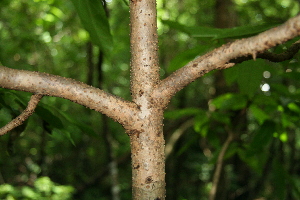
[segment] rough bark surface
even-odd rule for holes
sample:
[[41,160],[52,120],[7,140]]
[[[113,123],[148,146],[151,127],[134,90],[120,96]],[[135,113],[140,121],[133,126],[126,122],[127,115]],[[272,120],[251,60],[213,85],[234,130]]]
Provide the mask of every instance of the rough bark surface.
[[153,91],[159,81],[159,71],[157,50],[158,46],[156,14],[156,0],[139,0],[130,2],[131,39],[131,88],[132,98],[139,108],[137,125],[138,129],[135,128],[127,130],[131,140],[132,164],[132,179],[133,199],[145,200],[152,199],[165,199],[165,171],[164,140],[162,127],[163,125],[163,108],[152,96]]
[[127,101],[96,88],[92,87],[80,82],[70,79],[42,73],[11,69],[0,66],[0,87],[16,90],[30,92],[44,96],[54,96],[64,98],[93,109],[106,115],[123,125],[131,140],[132,156],[132,167],[133,177],[132,181],[133,193],[133,199],[140,200],[160,200],[165,199],[165,164],[164,147],[165,143],[163,135],[163,111],[173,95],[187,85],[208,72],[217,69],[223,69],[234,66],[238,57],[246,57],[250,55],[254,58],[262,52],[297,36],[300,35],[300,17],[299,15],[291,19],[281,26],[270,30],[253,37],[236,41],[222,46],[192,61],[182,68],[178,70],[162,81],[159,80],[159,71],[157,51],[158,50],[156,16],[156,4],[155,0],[130,0],[131,32],[131,82],[132,102]]

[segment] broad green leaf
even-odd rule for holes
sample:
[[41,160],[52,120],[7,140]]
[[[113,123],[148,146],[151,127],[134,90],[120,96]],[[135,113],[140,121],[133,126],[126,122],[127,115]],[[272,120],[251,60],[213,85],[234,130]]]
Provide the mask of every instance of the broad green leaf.
[[272,28],[279,25],[280,24],[275,24],[265,23],[267,24],[257,25],[247,25],[238,27],[223,29],[222,30],[219,35],[215,38],[213,39],[231,38],[237,38],[248,37],[253,35],[258,34],[262,32]]
[[173,58],[175,59],[172,59],[169,65],[167,70],[170,72],[172,72],[182,67],[192,60],[198,56],[203,54],[208,51],[211,47],[209,46],[202,45],[188,50],[183,51],[185,52],[180,53]]
[[228,93],[227,94],[221,95],[216,98],[211,102],[217,109],[226,110],[238,110],[246,107],[247,103],[247,99],[246,96],[240,94],[236,94]]
[[40,117],[50,125],[54,128],[61,129],[64,127],[62,122],[59,117],[58,117],[51,112],[48,106],[44,105],[42,106],[37,106],[36,110],[35,111],[39,116]]
[[292,111],[298,113],[300,113],[300,107],[294,102],[292,102],[288,104],[288,108]]
[[253,104],[255,104],[263,106],[269,106],[273,108],[273,110],[276,110],[278,105],[277,99],[276,99],[273,97],[267,96],[263,94],[258,94],[260,95],[255,95],[254,99],[253,100]]
[[[48,110],[48,111],[52,113],[52,115],[56,117],[57,119],[55,123],[57,123],[57,121],[61,121],[59,122],[62,123],[62,127],[57,126],[53,126],[56,128],[66,133],[72,133],[74,128],[72,127],[75,127],[80,131],[94,137],[99,137],[99,135],[97,135],[91,127],[82,122],[77,120],[71,115],[67,114],[56,108],[55,107],[46,105],[41,102],[40,104],[40,108],[41,107]],[[41,114],[40,113],[36,113],[45,120],[45,116],[41,116]],[[54,124],[48,123],[51,125],[56,125]],[[46,119],[50,117],[48,115],[48,117]],[[38,109],[39,107],[39,106],[37,107]],[[50,118],[51,120],[51,115]]]
[[270,24],[254,25],[248,25],[239,27],[229,28],[223,29],[198,26],[190,27],[192,26],[186,26],[177,22],[168,20],[161,20],[162,22],[172,28],[188,34],[193,37],[200,37],[216,39],[232,38],[236,38],[247,37],[260,33],[274,27],[278,25],[279,24]]
[[257,106],[254,104],[253,104],[249,107],[250,111],[254,117],[259,123],[260,124],[264,124],[262,123],[270,118],[270,117],[265,111],[261,109]]
[[231,84],[236,80],[238,84],[241,93],[244,94],[248,95],[249,97],[253,97],[255,93],[259,90],[262,78],[263,78],[263,73],[265,70],[265,64],[263,60],[259,59],[255,61],[250,61],[244,62],[235,67],[232,68],[224,71],[226,82],[229,84]]
[[232,67],[224,70],[223,71],[224,76],[227,86],[230,86],[237,81],[239,76],[238,69],[237,69],[238,67],[238,66],[236,67]]
[[209,127],[208,125],[209,123],[209,119],[206,112],[203,109],[203,111],[198,113],[195,118],[194,125],[194,130],[199,133],[204,137],[206,137],[207,132]]
[[83,25],[85,29],[89,32],[92,42],[97,45],[107,53],[108,53],[112,50],[113,42],[107,17],[105,11],[103,7],[102,1],[98,0],[72,0],[73,3],[75,7]]

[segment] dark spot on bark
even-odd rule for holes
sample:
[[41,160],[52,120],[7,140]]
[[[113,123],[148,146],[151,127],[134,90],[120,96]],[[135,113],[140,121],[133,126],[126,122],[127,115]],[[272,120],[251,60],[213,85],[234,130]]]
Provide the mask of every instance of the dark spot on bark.
[[137,138],[139,138],[140,133],[144,132],[143,128],[142,130],[132,129],[134,130],[129,130],[127,133],[129,137],[130,135],[130,137],[134,135],[136,135]]
[[143,90],[139,90],[139,96],[141,97],[144,93],[144,91]]
[[197,67],[199,65],[195,63],[191,66],[193,67]]
[[148,184],[152,182],[153,180],[151,176],[148,176],[145,181],[146,184]]
[[137,169],[141,166],[139,165],[135,166],[132,168]]
[[161,198],[157,198],[159,197],[155,198],[155,200],[161,200]]

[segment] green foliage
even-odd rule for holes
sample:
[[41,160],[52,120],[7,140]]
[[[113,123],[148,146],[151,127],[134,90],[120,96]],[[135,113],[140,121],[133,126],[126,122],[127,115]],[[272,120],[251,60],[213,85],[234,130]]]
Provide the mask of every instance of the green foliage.
[[234,94],[229,93],[219,96],[212,101],[211,104],[215,106],[217,109],[226,110],[239,110],[245,108],[247,104],[247,99],[244,95],[240,94]]
[[112,50],[113,44],[112,36],[111,35],[108,20],[105,11],[103,7],[102,1],[98,0],[97,1],[91,0],[86,1],[82,0],[72,0],[73,3],[81,20],[82,24],[89,33],[94,44],[99,45],[100,48],[104,51],[109,54],[110,51]]
[[231,85],[233,82],[237,82],[238,85],[241,93],[249,96],[250,98],[254,96],[262,83],[263,73],[266,69],[265,65],[266,65],[264,60],[259,59],[259,60],[254,61],[250,61],[244,62],[235,67],[224,70],[224,74],[227,84]]
[[22,187],[15,187],[9,184],[6,184],[0,185],[0,198],[4,200],[37,200],[35,199],[44,200],[67,200],[72,199],[72,193],[74,193],[74,188],[70,186],[58,185],[51,181],[49,177],[41,177],[37,179],[36,179],[33,187],[24,186]]
[[268,23],[259,25],[247,25],[238,27],[221,29],[201,26],[192,26],[194,27],[184,25],[174,21],[166,20],[162,20],[162,22],[172,28],[185,33],[191,36],[192,37],[204,38],[221,39],[249,37],[262,32],[279,25],[280,24],[272,24]]
[[173,59],[171,61],[167,69],[167,70],[169,73],[174,71],[182,67],[188,63],[188,62],[192,60],[198,56],[203,54],[208,51],[211,47],[212,46],[206,45],[200,45],[202,46],[197,46],[191,49],[185,50],[185,51],[180,53]]
[[[299,96],[299,54],[293,60],[275,64],[259,59],[242,63],[221,72],[222,76],[210,73],[191,84],[174,97],[165,113],[164,130],[167,143],[177,129],[183,131],[166,163],[167,175],[167,198],[172,199],[207,199],[217,158],[229,131],[234,133],[235,140],[230,145],[225,155],[222,184],[223,198],[248,199],[256,199],[263,196],[269,199],[284,199],[288,195],[293,199],[300,199],[299,167],[296,163],[299,159],[300,142],[299,115],[300,111]],[[129,138],[124,132],[122,127],[110,120],[104,120],[99,113],[91,112],[85,108],[62,99],[48,97],[44,97],[35,113],[21,128],[0,138],[1,183],[8,182],[0,187],[3,195],[0,199],[52,199],[59,194],[59,199],[111,199],[111,178],[108,172],[111,154],[118,164],[120,193],[121,199],[129,199],[131,194],[131,179]],[[101,1],[15,0],[0,1],[0,62],[8,67],[46,72],[76,79],[87,83],[89,69],[96,75],[91,83],[97,87],[99,72],[97,66],[100,49],[107,55],[102,63],[103,83],[102,88],[126,99],[131,99],[129,85],[130,57],[128,0],[106,2],[110,18],[106,17],[105,10]],[[228,29],[214,29],[215,7],[216,1],[171,0],[158,2],[158,25],[161,74],[163,78],[195,58],[223,44],[229,39],[252,36],[278,24],[299,12],[299,3],[294,0],[255,0],[247,1],[235,0],[234,7],[237,11],[237,27]],[[4,125],[19,114],[26,107],[30,94],[0,89],[0,126]],[[13,187],[18,184],[27,184],[32,177],[45,175],[61,185],[57,185],[44,177],[31,187]],[[89,55],[86,44],[89,39],[93,42],[92,68],[88,68],[86,60]],[[272,52],[281,53],[299,38],[274,48]],[[74,191],[63,185],[71,185],[79,189],[77,194],[70,198]],[[188,120],[194,123],[181,130],[182,125]],[[269,85],[269,90],[261,90],[264,84]],[[7,153],[13,146],[13,154]],[[106,135],[110,136],[109,146],[107,140]]]

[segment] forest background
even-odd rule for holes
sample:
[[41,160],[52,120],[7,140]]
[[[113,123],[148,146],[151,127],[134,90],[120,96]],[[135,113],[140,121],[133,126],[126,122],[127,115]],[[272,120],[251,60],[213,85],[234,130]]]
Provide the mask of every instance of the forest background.
[[[220,178],[217,199],[300,199],[299,154],[300,143],[299,116],[300,112],[299,95],[299,56],[297,55],[291,60],[279,63],[273,63],[259,59],[245,62],[236,67],[220,71],[211,72],[188,86],[174,97],[165,112],[164,129],[166,140],[166,178],[168,199],[208,199],[219,154],[225,143],[228,145]],[[25,124],[0,138],[0,199],[35,199],[40,196],[55,199],[131,199],[131,183],[130,144],[129,139],[120,125],[98,113],[63,99],[46,96],[39,105],[35,113]],[[0,2],[0,64],[12,68],[44,72],[72,78],[103,89],[130,101],[129,79],[130,54],[128,2],[115,0],[105,2],[113,41],[109,41],[101,48],[92,43],[78,16],[78,12],[71,1],[43,0],[5,0]],[[232,1],[158,0],[158,25],[161,73],[161,77],[165,77],[194,58],[233,39],[247,37],[282,23],[299,12],[299,2],[295,0],[236,0]],[[4,125],[19,114],[26,106],[31,94],[0,89],[0,127]],[[280,53],[300,38],[295,39],[271,50]],[[215,28],[243,27],[239,29],[216,29]],[[233,135],[233,140],[228,140]]]

